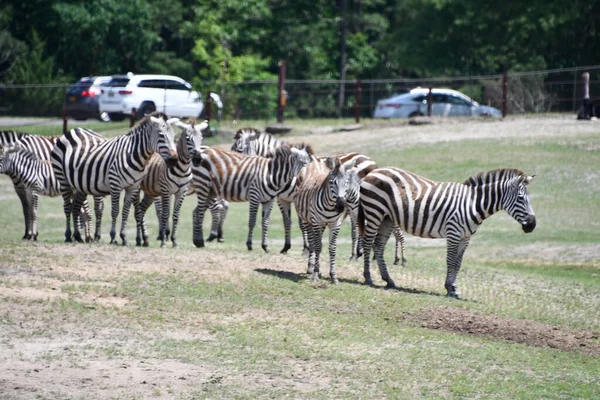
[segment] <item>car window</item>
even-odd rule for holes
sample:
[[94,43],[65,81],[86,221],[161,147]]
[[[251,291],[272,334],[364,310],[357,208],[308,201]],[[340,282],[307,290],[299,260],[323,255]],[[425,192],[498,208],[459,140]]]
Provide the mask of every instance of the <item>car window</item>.
[[130,79],[128,78],[113,78],[107,83],[103,84],[103,86],[114,87],[124,87],[128,84]]
[[167,81],[160,79],[146,79],[148,80],[143,80],[139,82],[138,87],[147,88],[151,88],[164,89],[168,88],[167,85]]
[[445,94],[435,93],[433,95],[433,103],[448,103],[448,95]]
[[415,102],[419,103],[426,102],[427,98],[428,97],[424,95],[420,95],[413,98],[412,101]]
[[189,89],[186,85],[180,82],[176,81],[167,81],[168,89],[179,90],[183,90],[188,91]]
[[470,106],[470,105],[466,100],[454,95],[449,95],[448,97],[448,101],[452,104],[459,105]]

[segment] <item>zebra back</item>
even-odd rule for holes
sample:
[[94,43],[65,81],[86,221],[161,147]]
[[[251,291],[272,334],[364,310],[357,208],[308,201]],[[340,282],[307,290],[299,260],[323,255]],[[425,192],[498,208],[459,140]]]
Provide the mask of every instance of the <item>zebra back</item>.
[[50,160],[50,155],[53,147],[59,137],[57,136],[40,136],[22,132],[12,131],[0,131],[0,148],[8,148],[16,146],[26,149],[34,154],[38,158],[41,160]]
[[259,130],[252,128],[243,128],[238,130],[234,136],[234,142],[231,148],[232,151],[238,152],[243,154],[254,155],[265,157],[274,152],[278,148],[284,145],[286,143],[280,140],[279,140],[270,134],[261,132]]

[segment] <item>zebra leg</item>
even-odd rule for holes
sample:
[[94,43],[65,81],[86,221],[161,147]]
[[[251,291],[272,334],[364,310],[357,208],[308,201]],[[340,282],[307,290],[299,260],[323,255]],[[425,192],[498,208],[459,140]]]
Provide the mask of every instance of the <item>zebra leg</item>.
[[299,226],[302,234],[304,245],[303,243],[303,248],[302,255],[305,256],[309,256],[310,254],[310,235],[309,235],[311,227],[307,224],[303,222],[301,218],[300,217],[298,218]]
[[167,231],[169,230],[170,199],[170,194],[166,194],[161,196],[161,213],[159,221],[160,222],[159,227],[159,235],[161,243],[160,248],[166,247],[166,243],[168,239]]
[[261,244],[264,251],[268,253],[268,248],[267,241],[268,231],[270,220],[270,214],[272,210],[273,204],[273,200],[266,202],[262,203],[262,239]]
[[315,263],[315,256],[313,242],[313,237],[317,234],[313,234],[313,230],[312,225],[302,223],[302,226],[304,226],[308,243],[307,252],[308,250],[308,258],[307,275],[312,275],[314,271]]
[[24,219],[25,229],[24,234],[22,238],[23,240],[27,239],[29,223],[29,199],[27,191],[23,187],[15,185],[15,190],[21,202]]
[[285,236],[285,240],[283,249],[279,252],[282,254],[287,254],[287,252],[291,247],[291,203],[284,200],[278,197],[277,199],[278,205],[282,215],[283,219],[284,228]]
[[[145,194],[143,200],[135,206],[136,232],[136,246],[140,246],[149,247],[149,237],[148,233],[145,219],[145,215],[148,209],[152,203],[154,199],[147,194]],[[159,216],[159,223],[160,221],[160,214]]]
[[94,196],[94,211],[96,220],[96,224],[94,236],[94,241],[99,242],[101,238],[101,234],[102,220],[104,208],[104,196]]
[[128,218],[131,206],[133,203],[136,207],[139,204],[140,190],[139,188],[137,189],[126,189],[125,194],[122,212],[121,226],[120,233],[120,237],[122,240],[122,245],[127,246],[128,242],[126,236],[126,230],[128,222]]
[[110,244],[118,244],[115,238],[116,236],[116,225],[118,216],[120,209],[120,196],[121,190],[119,189],[117,190],[111,190],[110,196],[111,198],[111,219],[110,240]]
[[174,208],[173,213],[173,220],[172,224],[171,239],[173,247],[178,247],[177,236],[176,238],[181,207],[186,196],[186,190],[184,190],[175,196]]
[[359,257],[358,251],[359,251],[358,247],[359,247],[358,239],[359,237],[358,232],[358,228],[356,220],[357,216],[353,213],[350,213],[351,232],[352,244],[351,255],[350,260],[357,260]]
[[229,208],[229,202],[225,200],[222,200],[222,207],[220,211],[218,228],[217,229],[217,241],[221,243],[224,242],[223,232],[224,224]]
[[320,256],[322,249],[322,238],[325,227],[312,224],[312,238],[311,242],[312,248],[312,255],[314,258],[314,269],[312,275],[312,283],[318,282],[321,276],[320,271]]
[[390,276],[385,263],[384,256],[385,246],[392,232],[393,228],[392,222],[388,219],[384,219],[380,225],[378,233],[374,241],[374,251],[375,255],[382,279],[387,283],[386,288],[397,288],[394,282]]
[[27,239],[32,241],[36,240],[37,232],[37,219],[38,211],[39,197],[39,193],[35,190],[31,192],[31,202],[30,206],[31,220],[31,231],[27,238]]
[[373,287],[373,283],[370,272],[370,266],[371,258],[370,256],[371,250],[374,245],[375,237],[377,236],[379,228],[381,221],[375,220],[371,220],[367,219],[365,222],[366,224],[363,239],[363,249],[364,265],[363,276],[365,279],[365,284]]
[[206,193],[201,193],[200,189],[196,187],[196,192],[198,201],[193,213],[193,242],[196,247],[204,247],[203,229],[203,225],[204,215],[208,206],[207,202],[208,194]]
[[217,197],[213,197],[209,206],[211,214],[211,221],[212,219],[211,230],[209,236],[207,239],[208,242],[212,242],[213,240],[218,238],[219,232],[219,226],[221,222],[221,210],[223,207],[224,200]]
[[73,238],[78,242],[82,243],[83,241],[80,230],[81,222],[81,212],[83,205],[86,200],[86,195],[81,193],[77,193],[73,196],[73,200],[71,206],[72,213],[73,217],[73,225],[74,229]]
[[66,191],[61,193],[63,200],[63,208],[66,219],[65,242],[68,243],[72,242],[71,221],[73,201],[73,196],[71,192]]
[[398,265],[398,264],[401,259],[401,265],[406,268],[407,264],[407,260],[405,256],[405,241],[404,236],[402,230],[398,227],[396,227],[392,230],[396,240],[395,255],[394,265]]
[[339,282],[337,278],[335,267],[337,237],[339,233],[340,228],[343,218],[339,218],[332,227],[330,224],[329,232],[330,230],[329,241],[330,275],[333,284],[338,284]]
[[81,212],[82,218],[81,217],[82,227],[85,233],[85,243],[89,243],[93,241],[91,234],[91,225],[92,221],[90,208],[87,199],[83,203]]
[[460,294],[457,283],[457,277],[461,266],[464,253],[470,241],[470,238],[463,238],[447,237],[447,275],[445,285],[447,292],[447,296],[458,299],[460,298]]
[[[162,206],[161,199],[162,198],[158,197],[154,200],[155,210],[159,225],[160,227],[160,217],[162,214]],[[157,235],[156,240],[161,240],[160,235],[160,229]],[[166,233],[168,237],[170,233],[169,231],[168,233],[168,226],[167,228],[167,232]]]
[[251,252],[252,248],[252,240],[253,232],[256,222],[256,217],[258,210],[259,205],[260,203],[259,202],[254,200],[250,200],[249,211],[249,221],[248,226],[249,230],[246,245],[247,243],[247,247]]

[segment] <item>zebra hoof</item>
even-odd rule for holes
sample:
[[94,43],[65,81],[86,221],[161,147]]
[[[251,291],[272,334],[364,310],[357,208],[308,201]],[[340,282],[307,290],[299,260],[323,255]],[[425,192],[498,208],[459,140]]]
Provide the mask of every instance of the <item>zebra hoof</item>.
[[367,286],[373,287],[374,285],[373,286],[373,281],[370,279],[365,279],[364,285],[365,284]]
[[211,234],[210,234],[208,238],[206,239],[209,243],[210,242],[214,241],[217,237],[217,235]]
[[280,254],[287,254],[288,250],[291,248],[291,244],[286,242],[284,246],[280,252]]
[[197,248],[201,248],[205,247],[204,240],[194,240],[194,244]]
[[261,246],[265,253],[269,253],[268,247],[267,245],[263,245]]
[[331,278],[333,286],[334,285],[338,285],[339,283],[339,281],[337,277],[332,276]]
[[459,300],[461,299],[460,293],[456,292],[449,292],[447,295],[447,297],[452,298]]
[[250,252],[251,251],[253,250],[252,246],[252,242],[247,242],[246,245],[247,243],[247,248]]
[[[71,237],[67,237],[64,242],[67,243],[72,243],[72,239]],[[22,238],[25,239],[25,238],[26,237]]]
[[391,289],[397,289],[397,287],[394,282],[390,280],[391,281],[388,281],[385,287],[386,290]]
[[223,237],[218,237],[217,242],[222,243],[225,241]]
[[407,267],[407,260],[404,258],[403,257],[401,264],[402,267]]

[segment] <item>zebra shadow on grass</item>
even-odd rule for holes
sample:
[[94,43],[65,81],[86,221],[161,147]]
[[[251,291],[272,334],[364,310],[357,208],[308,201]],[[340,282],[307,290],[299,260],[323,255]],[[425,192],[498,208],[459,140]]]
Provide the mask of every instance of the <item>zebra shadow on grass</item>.
[[[257,268],[253,271],[263,274],[275,277],[282,279],[286,279],[296,283],[310,279],[311,279],[311,276],[305,273],[297,273],[288,271],[264,268]],[[446,295],[442,293],[422,290],[418,289],[401,287],[397,286],[396,288],[390,289],[383,285],[372,285],[369,287],[379,290],[392,290],[404,293],[426,295],[441,297],[446,297]],[[342,284],[350,284],[362,286],[366,286],[363,282],[353,279],[342,278],[338,277],[339,283]],[[319,284],[324,287],[331,283],[328,278],[323,277]]]

